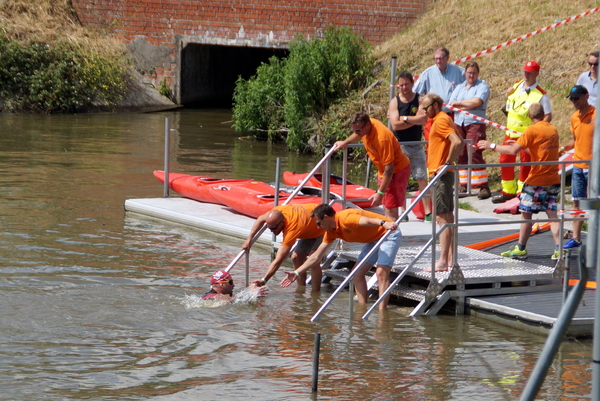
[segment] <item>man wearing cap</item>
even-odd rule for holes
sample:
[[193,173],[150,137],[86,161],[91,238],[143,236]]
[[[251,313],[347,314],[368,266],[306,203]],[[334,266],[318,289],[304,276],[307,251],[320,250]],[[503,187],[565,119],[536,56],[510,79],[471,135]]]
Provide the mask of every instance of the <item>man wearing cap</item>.
[[[440,96],[444,103],[448,103],[451,95],[457,85],[465,81],[465,72],[464,68],[453,64],[449,64],[449,50],[444,47],[435,48],[434,57],[435,65],[428,68],[420,75],[413,91],[422,96],[428,93],[434,93]],[[424,127],[424,136],[426,141],[428,141],[432,122],[428,121]],[[452,119],[454,114],[450,109],[445,108],[443,109]]]
[[[233,282],[233,278],[229,272],[223,270],[219,270],[212,274],[211,283],[211,290],[204,294],[202,298],[204,300],[209,300],[213,299],[218,300],[231,300],[233,296],[233,290],[235,286]],[[258,296],[263,298],[267,293],[267,287],[258,288]],[[253,283],[249,288],[257,288]]]
[[[540,103],[545,113],[543,120],[549,123],[552,119],[552,112],[549,98],[545,91],[538,85],[537,80],[541,66],[535,61],[528,61],[523,68],[524,79],[519,81],[507,90],[508,97],[506,104],[507,128],[516,132],[507,131],[503,144],[507,144],[518,139],[525,130],[533,123],[528,115],[529,107],[535,103]],[[530,171],[530,166],[521,166],[517,182],[514,167],[501,167],[501,179],[502,189],[500,193],[492,198],[492,203],[503,203],[515,197],[522,187]],[[499,159],[499,163],[516,163],[516,155],[502,153]],[[523,150],[519,154],[520,162],[530,162],[531,158],[529,154]]]
[[[332,244],[338,238],[348,242],[365,243],[357,260],[360,261],[365,258],[370,251],[389,230],[391,231],[382,243],[379,249],[371,255],[354,277],[354,283],[359,303],[367,304],[368,294],[367,284],[365,274],[377,263],[376,272],[380,297],[388,287],[390,282],[389,277],[396,255],[402,239],[402,235],[396,222],[389,221],[384,216],[364,210],[354,209],[346,209],[337,213],[330,205],[322,204],[313,210],[311,215],[316,224],[326,232],[322,243],[317,250],[299,267],[294,271],[286,272],[287,276],[281,283],[281,287],[286,287],[296,280],[301,273],[314,266],[318,266]],[[378,305],[380,310],[387,309],[388,297]]]
[[223,270],[219,270],[214,273],[211,280],[211,290],[204,294],[202,298],[204,300],[219,298],[230,297],[232,296],[234,287],[235,287],[231,274]]
[[[517,140],[499,145],[484,140],[479,142],[478,146],[484,149],[491,149],[502,153],[515,155],[525,149],[529,150],[532,161],[537,162],[558,161],[559,137],[558,132],[554,126],[544,120],[544,109],[538,102],[530,105],[528,113],[532,123]],[[536,165],[531,167],[531,173],[527,178],[520,195],[520,203],[519,208],[523,220],[531,220],[533,214],[545,211],[549,219],[557,219],[557,198],[560,187],[560,177],[558,173],[558,165]],[[532,222],[523,222],[520,229],[518,244],[506,251],[501,253],[503,257],[519,259],[523,259],[528,257],[526,246],[532,230]],[[559,222],[551,222],[551,229],[552,236],[555,243],[555,250],[551,256],[551,260],[557,260],[562,256],[559,247]]]
[[[292,255],[292,262],[295,268],[300,266],[311,252],[317,249],[321,242],[324,231],[318,228],[310,216],[317,204],[305,204],[303,205],[286,205],[278,206],[258,217],[253,226],[247,239],[241,248],[249,252],[252,245],[252,240],[265,224],[273,234],[278,235],[283,232],[283,240],[274,259],[262,279],[252,282],[258,286],[264,286],[277,271],[287,258],[294,244],[299,241]],[[312,290],[316,292],[320,291],[322,273],[320,267],[316,266],[311,272],[312,277],[311,282]],[[306,272],[298,279],[298,286],[306,286]]]
[[[587,89],[581,85],[577,85],[570,89],[568,96],[576,110],[572,115],[570,120],[573,137],[565,146],[561,147],[560,155],[575,148],[573,160],[592,160],[592,151],[596,108],[588,103],[590,97]],[[572,198],[575,210],[579,208],[579,200],[588,198],[588,163],[574,163],[572,173]],[[581,246],[581,233],[583,221],[573,221],[573,237],[562,247],[566,249],[575,248]]]
[[589,71],[581,74],[576,83],[576,85],[580,85],[585,87],[588,91],[589,95],[588,103],[596,108],[597,104],[597,96],[598,90],[597,86],[598,72],[599,55],[599,51],[595,51],[589,54],[588,59]]

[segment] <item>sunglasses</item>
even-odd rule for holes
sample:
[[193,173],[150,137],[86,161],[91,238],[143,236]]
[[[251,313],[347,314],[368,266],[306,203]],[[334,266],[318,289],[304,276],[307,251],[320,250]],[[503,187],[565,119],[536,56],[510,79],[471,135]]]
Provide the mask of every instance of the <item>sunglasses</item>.
[[432,103],[426,106],[423,106],[422,109],[426,111],[435,103],[433,101]]
[[599,64],[599,62],[595,62],[595,63],[588,62],[589,66],[598,66]]
[[577,101],[581,98],[577,97],[570,97],[569,99],[572,101]]
[[282,222],[281,220],[279,223],[278,223],[274,226],[267,226],[268,229],[272,231],[276,230]]

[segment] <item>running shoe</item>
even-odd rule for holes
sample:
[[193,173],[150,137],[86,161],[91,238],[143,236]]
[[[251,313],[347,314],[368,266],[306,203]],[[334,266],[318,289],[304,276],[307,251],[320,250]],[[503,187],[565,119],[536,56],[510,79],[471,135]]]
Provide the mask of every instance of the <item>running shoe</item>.
[[581,246],[582,244],[582,242],[578,241],[573,238],[570,238],[568,242],[564,244],[563,248],[566,249],[576,248]]
[[555,250],[552,255],[551,258],[551,260],[559,260],[561,256],[559,250]]
[[507,251],[501,253],[500,255],[504,257],[518,259],[527,258],[528,254],[528,253],[526,249],[520,250],[517,244],[513,248]]
[[433,221],[432,220],[432,215],[431,213],[427,215],[426,215],[424,219],[424,221],[429,222]]

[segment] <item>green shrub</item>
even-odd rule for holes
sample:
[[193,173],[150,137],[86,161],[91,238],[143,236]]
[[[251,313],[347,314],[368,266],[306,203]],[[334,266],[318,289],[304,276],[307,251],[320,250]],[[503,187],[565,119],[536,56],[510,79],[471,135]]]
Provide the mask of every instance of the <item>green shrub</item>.
[[290,44],[290,52],[286,61],[272,57],[267,64],[261,64],[256,75],[248,80],[238,78],[234,95],[233,119],[235,128],[240,132],[249,133],[262,138],[275,139],[275,133],[287,132],[286,143],[291,150],[305,151],[312,132],[316,130],[320,119],[331,105],[342,100],[354,90],[364,85],[372,70],[373,62],[369,44],[348,27],[338,28],[331,26],[326,30],[323,38],[307,40],[300,36]]
[[94,102],[113,104],[121,97],[125,87],[122,67],[114,60],[93,56],[84,56],[75,48],[67,43],[58,43],[53,47],[43,43],[32,42],[27,47],[23,47],[16,42],[8,40],[5,36],[0,35],[0,96],[7,111],[28,111],[49,113],[58,112],[71,112],[87,108]]

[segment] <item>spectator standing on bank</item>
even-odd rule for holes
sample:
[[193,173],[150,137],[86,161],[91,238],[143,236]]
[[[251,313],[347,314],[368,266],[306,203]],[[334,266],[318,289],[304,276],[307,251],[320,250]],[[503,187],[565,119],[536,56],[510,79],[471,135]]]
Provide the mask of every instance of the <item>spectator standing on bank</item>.
[[[449,64],[449,50],[444,47],[440,47],[435,50],[434,55],[435,65],[428,68],[420,75],[413,91],[422,96],[428,93],[434,93],[441,97],[444,103],[448,103],[450,97],[456,86],[465,81],[464,68],[458,66],[454,64]],[[424,127],[424,137],[427,142],[429,139],[429,134],[432,122],[428,121]],[[445,108],[443,109],[452,119],[454,114],[451,110]]]
[[597,98],[598,90],[597,86],[598,72],[599,55],[599,51],[594,51],[588,55],[588,59],[589,71],[581,74],[576,83],[576,85],[580,85],[585,87],[588,91],[589,95],[588,103],[596,108],[597,104]]
[[[530,105],[528,113],[532,123],[517,140],[499,145],[486,141],[480,141],[478,146],[487,149],[491,149],[502,153],[515,155],[525,149],[529,150],[533,162],[558,161],[559,137],[557,129],[544,119],[544,109],[538,102]],[[549,219],[557,219],[557,198],[560,187],[560,177],[558,173],[558,165],[540,165],[533,166],[520,195],[520,204],[519,208],[523,220],[531,220],[532,215],[544,210]],[[500,255],[504,257],[519,259],[527,258],[528,254],[526,246],[532,230],[532,223],[522,223],[520,228],[518,244]],[[561,255],[559,248],[559,222],[551,222],[551,231],[556,247],[550,258],[557,261]]]
[[[417,181],[420,192],[427,186],[427,174],[426,159],[423,144],[406,144],[403,142],[417,142],[422,141],[422,137],[423,125],[427,122],[428,118],[423,111],[419,112],[419,96],[413,90],[413,86],[414,82],[412,74],[407,71],[402,71],[398,77],[398,82],[399,92],[389,103],[388,115],[394,134],[400,143],[402,151],[410,159],[411,169],[413,179]],[[423,207],[426,221],[431,221],[431,209],[429,201],[423,201]]]
[[[477,62],[473,61],[465,64],[466,81],[457,86],[450,98],[449,104],[482,118],[486,118],[487,104],[490,94],[489,85],[483,80],[479,79],[479,66]],[[456,112],[454,120],[457,129],[462,138],[471,140],[459,155],[458,164],[468,164],[468,154],[471,150],[472,157],[471,164],[482,165],[486,163],[483,157],[483,150],[477,147],[478,141],[487,139],[486,133],[487,125],[470,116]],[[487,169],[473,167],[471,177],[468,177],[468,169],[459,169],[459,180],[461,187],[461,192],[465,192],[470,178],[472,188],[479,189],[478,199],[488,199],[491,195],[488,184]]]
[[[459,134],[453,121],[442,109],[443,100],[436,94],[430,93],[420,98],[420,106],[427,114],[428,118],[432,121],[427,159],[428,169],[430,178],[437,174],[448,164],[455,164],[464,146],[464,142]],[[448,169],[438,182],[435,199],[434,198],[436,214],[435,218],[439,226],[454,223],[454,170]],[[454,228],[448,227],[440,235],[440,245],[441,249],[439,258],[435,265],[435,271],[446,271],[452,266],[453,256],[453,239]]]
[[[589,95],[588,91],[583,85],[575,85],[570,91],[568,97],[571,101],[576,111],[572,114],[570,122],[571,126],[572,138],[561,150],[559,155],[574,148],[574,160],[592,160],[592,153],[596,108],[588,103]],[[575,162],[573,166],[571,178],[572,182],[572,199],[574,203],[574,208],[579,210],[579,201],[588,197],[588,163],[579,163]],[[581,246],[581,233],[583,221],[573,221],[573,237],[566,242],[563,248],[567,249],[574,248]]]
[[[507,131],[503,144],[511,143],[518,139],[521,135],[532,123],[528,113],[531,105],[535,103],[540,103],[546,113],[542,119],[550,124],[552,117],[552,112],[549,98],[545,91],[539,86],[537,81],[540,71],[540,65],[535,61],[528,61],[523,68],[524,78],[509,88],[507,92],[508,96],[506,104],[507,122],[506,127],[517,132],[516,133]],[[530,166],[520,166],[519,171],[519,176],[517,181],[514,167],[501,167],[501,179],[502,189],[500,193],[492,198],[493,203],[503,203],[515,197],[522,187],[530,171]],[[509,154],[501,153],[499,163],[516,163],[516,154]],[[521,162],[528,162],[532,159],[527,152],[521,151],[519,155]]]

